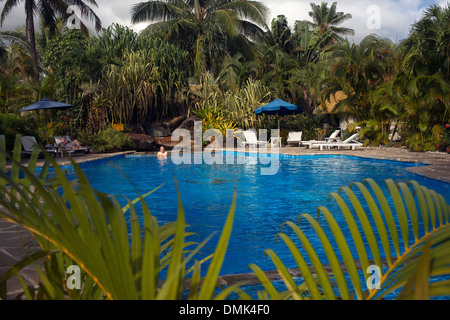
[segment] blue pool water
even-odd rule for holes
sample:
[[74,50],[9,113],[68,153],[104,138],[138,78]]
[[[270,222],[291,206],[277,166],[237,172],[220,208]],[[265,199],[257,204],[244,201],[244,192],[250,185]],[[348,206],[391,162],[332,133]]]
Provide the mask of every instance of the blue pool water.
[[[170,158],[161,160],[154,156],[132,157],[116,157],[112,159],[82,164],[83,169],[89,178],[93,187],[100,191],[133,199],[137,196],[136,188],[143,194],[165,183],[164,186],[146,198],[150,210],[161,224],[175,220],[177,213],[177,199],[174,178],[178,183],[190,231],[200,234],[197,240],[203,240],[211,234],[217,232],[202,253],[205,257],[213,251],[230,209],[234,188],[237,192],[237,206],[231,239],[221,275],[248,272],[248,264],[255,263],[264,270],[271,270],[275,269],[271,261],[265,258],[263,251],[269,247],[278,253],[287,267],[296,267],[284,243],[275,241],[275,236],[279,231],[282,223],[288,221],[297,222],[300,213],[309,213],[316,216],[316,208],[323,204],[333,212],[339,212],[337,205],[332,201],[328,201],[328,193],[337,192],[340,187],[365,178],[372,178],[384,188],[384,179],[390,178],[397,182],[414,180],[442,194],[450,203],[450,184],[426,178],[409,173],[406,169],[419,164],[390,161],[382,161],[338,155],[304,156],[280,156],[279,172],[274,175],[260,175],[261,165],[256,156],[247,156],[244,164],[190,164],[174,165]],[[313,245],[320,243],[313,235],[312,228],[305,223],[302,230],[308,234]],[[69,167],[68,172],[73,178],[73,172]]]

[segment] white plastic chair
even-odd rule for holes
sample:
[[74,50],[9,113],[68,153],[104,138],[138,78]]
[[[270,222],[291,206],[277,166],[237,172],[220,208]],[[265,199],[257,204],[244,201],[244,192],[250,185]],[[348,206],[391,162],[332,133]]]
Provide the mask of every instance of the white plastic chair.
[[301,131],[299,132],[290,132],[288,133],[287,144],[289,145],[290,143],[295,144],[301,145],[300,144],[302,136],[302,132]]
[[266,141],[259,141],[258,142],[257,137],[255,132],[251,130],[248,130],[243,132],[246,140],[242,142],[245,148],[246,145],[252,146],[252,145],[256,147],[260,145],[267,146],[268,142]]
[[324,140],[329,142],[338,141],[340,140],[338,136],[338,135],[340,132],[340,130],[335,130],[330,136],[330,137],[324,139]]

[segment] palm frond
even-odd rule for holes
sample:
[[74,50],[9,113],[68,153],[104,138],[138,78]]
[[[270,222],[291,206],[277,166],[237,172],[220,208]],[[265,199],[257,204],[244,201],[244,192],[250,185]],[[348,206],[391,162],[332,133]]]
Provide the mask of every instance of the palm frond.
[[142,22],[160,20],[164,21],[181,18],[185,17],[188,13],[188,12],[170,2],[160,1],[148,1],[146,2],[138,3],[132,7],[131,12],[132,17],[131,19],[132,23],[138,23]]
[[[289,226],[300,242],[301,246],[297,247],[287,234],[281,231],[278,235],[288,247],[304,277],[304,283],[310,292],[313,299],[382,299],[402,289],[398,299],[428,299],[434,295],[449,295],[448,280],[450,261],[447,257],[450,252],[450,207],[441,195],[420,185],[415,181],[395,183],[389,179],[385,181],[388,195],[371,179],[365,179],[362,183],[356,182],[347,187],[340,188],[339,193],[331,193],[330,197],[336,201],[345,220],[338,219],[339,214],[333,214],[325,207],[318,207],[318,214],[325,217],[325,226],[308,214],[302,214],[299,219],[306,220],[322,243],[320,248],[312,246],[300,227],[291,222],[287,222],[282,226]],[[289,297],[298,299],[297,288],[292,287],[292,278],[285,272],[285,268],[275,253],[267,250],[289,290]],[[278,298],[283,294],[267,284],[267,278],[253,265],[252,268],[265,286],[269,295],[273,298]],[[377,266],[380,271],[377,286],[372,286],[370,273],[366,273],[370,266]],[[312,264],[319,281],[317,285],[310,273],[307,258]],[[325,252],[326,258],[321,260],[316,252]],[[367,291],[362,285],[361,279],[367,279]],[[330,268],[330,274],[324,271],[325,263]],[[349,234],[345,236],[344,229],[349,230]]]
[[266,27],[269,14],[269,10],[265,5],[258,1],[231,1],[228,3],[223,5],[222,8],[229,9],[235,12],[240,16],[242,20],[246,20],[251,21],[262,27]]
[[11,11],[20,1],[21,0],[7,0],[4,5],[3,8],[0,18],[0,26],[2,26],[6,18]]
[[[45,258],[45,271],[36,265],[42,284],[36,296],[26,290],[28,298],[38,298],[42,294],[50,299],[80,298],[111,299],[181,299],[185,278],[193,269],[187,269],[188,264],[209,239],[205,239],[202,243],[184,241],[191,233],[185,231],[184,212],[179,194],[177,222],[159,226],[156,218],[152,216],[144,199],[156,189],[131,201],[127,200],[127,205],[123,208],[116,198],[94,190],[80,167],[71,159],[71,163],[77,176],[77,181],[69,181],[64,172],[50,155],[46,155],[47,164],[39,178],[33,173],[38,151],[36,147],[30,162],[31,166],[27,169],[20,164],[21,140],[19,134],[16,140],[11,175],[5,169],[6,160],[4,137],[0,135],[0,200],[6,211],[0,212],[1,218],[24,227],[33,234],[42,249],[20,262],[0,280],[0,285],[4,287],[6,279],[30,262]],[[233,222],[235,196],[228,218],[216,249],[216,254],[204,260],[212,259],[205,279],[200,279],[196,272],[191,284],[200,298],[210,299],[215,295],[214,291],[225,254]],[[84,291],[73,293],[64,285],[64,272],[68,265],[77,265],[83,272],[83,283]],[[135,205],[139,201],[142,205],[143,227],[137,217]],[[49,180],[45,179],[49,164],[53,166],[55,177]],[[235,287],[221,295],[224,299],[232,290],[239,290]],[[130,213],[130,222],[125,219],[124,210]],[[167,267],[167,274],[163,280],[161,272]],[[19,178],[21,171],[25,178]],[[196,263],[195,270],[200,266]]]

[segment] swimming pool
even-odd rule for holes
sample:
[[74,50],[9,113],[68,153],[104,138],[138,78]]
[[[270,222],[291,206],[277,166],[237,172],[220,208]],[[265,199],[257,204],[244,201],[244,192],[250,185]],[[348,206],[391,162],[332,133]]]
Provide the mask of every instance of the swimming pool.
[[[254,262],[264,270],[271,270],[275,269],[271,261],[264,257],[263,251],[269,247],[278,253],[287,267],[295,267],[295,263],[283,243],[275,241],[275,236],[280,230],[281,224],[286,221],[298,222],[298,216],[302,213],[316,214],[316,208],[323,204],[333,212],[339,212],[337,204],[328,201],[328,193],[337,192],[339,187],[367,178],[372,178],[383,188],[385,179],[390,178],[397,182],[414,180],[442,194],[449,202],[450,196],[450,184],[418,176],[408,172],[405,168],[419,164],[391,161],[384,161],[339,155],[301,156],[290,156],[280,155],[279,172],[274,175],[260,175],[260,163],[256,155],[246,156],[244,164],[192,164],[174,165],[170,158],[162,160],[153,156],[129,157],[121,156],[106,160],[85,163],[81,165],[94,188],[100,191],[133,199],[138,195],[136,189],[144,194],[165,182],[164,186],[145,199],[152,213],[161,224],[175,220],[177,213],[177,198],[174,178],[178,183],[187,222],[190,226],[189,230],[199,235],[197,240],[203,240],[214,232],[218,232],[201,252],[203,256],[209,255],[214,249],[230,209],[234,188],[238,192],[234,225],[225,261],[221,271],[221,275],[249,272],[248,265]],[[303,232],[313,234],[305,223]],[[74,173],[69,166],[68,171],[69,177],[74,177]],[[311,238],[312,244],[320,241]]]

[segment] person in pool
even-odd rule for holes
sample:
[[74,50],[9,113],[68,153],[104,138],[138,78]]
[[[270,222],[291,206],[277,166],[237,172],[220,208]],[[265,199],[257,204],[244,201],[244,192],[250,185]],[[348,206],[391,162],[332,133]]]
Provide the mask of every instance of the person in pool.
[[160,148],[160,150],[157,155],[158,158],[165,158],[167,157],[167,153],[162,145]]

